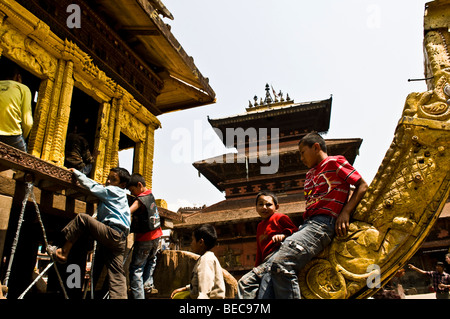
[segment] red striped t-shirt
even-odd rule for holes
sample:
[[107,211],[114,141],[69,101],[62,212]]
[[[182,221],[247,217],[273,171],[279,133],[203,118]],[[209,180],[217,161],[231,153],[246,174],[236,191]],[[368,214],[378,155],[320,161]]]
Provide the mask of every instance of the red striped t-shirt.
[[339,155],[337,156],[329,156],[316,166],[307,172],[304,187],[306,203],[306,209],[303,218],[306,219],[314,215],[322,214],[337,217],[348,200],[350,185],[354,185],[361,177],[352,165],[348,162],[344,156]]

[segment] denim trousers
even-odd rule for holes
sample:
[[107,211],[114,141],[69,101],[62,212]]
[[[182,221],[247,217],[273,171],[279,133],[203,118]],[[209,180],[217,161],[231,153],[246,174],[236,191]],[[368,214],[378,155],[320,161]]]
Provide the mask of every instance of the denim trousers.
[[2,142],[9,145],[14,147],[22,151],[27,152],[27,146],[25,141],[22,135],[16,135],[12,136],[0,135],[0,142]]
[[310,260],[321,252],[331,241],[335,232],[335,218],[325,215],[316,215],[309,218],[300,226],[298,231],[285,239],[280,248],[270,261],[271,265],[270,270],[262,276],[260,287],[258,294],[258,298],[263,299],[300,299],[301,297],[297,274]]
[[92,167],[92,163],[90,163],[86,165],[81,169],[80,168],[80,172],[86,175],[89,175],[90,171],[91,173]]
[[269,272],[272,264],[272,260],[275,255],[275,251],[273,253],[266,257],[263,262],[259,265],[255,267],[249,272],[242,276],[238,282],[238,290],[237,299],[257,299],[258,297],[259,290],[263,276]]
[[123,266],[123,257],[126,247],[126,234],[106,225],[89,215],[84,213],[80,213],[70,222],[66,226],[62,231],[66,240],[74,243],[82,236],[90,236],[99,243],[96,258],[102,259],[94,262],[94,268],[101,270],[100,265],[105,264],[108,273],[110,299],[128,299],[126,278]]
[[153,273],[156,266],[156,256],[161,238],[157,238],[149,241],[135,241],[133,251],[132,260],[129,267],[129,272],[131,295],[133,299],[145,299],[145,292],[144,288],[149,288],[153,287]]

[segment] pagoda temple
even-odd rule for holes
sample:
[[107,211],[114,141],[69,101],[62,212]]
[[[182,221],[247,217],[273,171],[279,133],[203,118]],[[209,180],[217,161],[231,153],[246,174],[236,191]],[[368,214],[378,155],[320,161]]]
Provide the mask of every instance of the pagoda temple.
[[[203,223],[212,223],[217,229],[220,244],[215,247],[214,251],[225,268],[237,278],[254,267],[256,252],[256,228],[261,219],[255,209],[256,194],[263,189],[274,192],[278,197],[280,206],[279,211],[289,216],[296,225],[300,225],[305,206],[303,187],[308,168],[301,162],[298,146],[299,139],[311,131],[326,133],[329,128],[332,102],[332,97],[323,100],[297,103],[282,92],[275,94],[267,84],[265,96],[260,98],[255,96],[243,114],[217,119],[208,120],[220,137],[224,137],[223,142],[228,147],[235,147],[237,152],[211,158],[193,163],[194,167],[220,191],[225,193],[225,200],[204,208],[193,214],[185,216],[182,223],[177,222],[174,226],[175,235],[182,249],[188,249],[192,228]],[[352,139],[326,139],[329,155],[344,155],[352,165],[362,142],[360,138]],[[274,169],[267,174],[263,171],[270,166]],[[231,131],[236,136],[230,142]]]

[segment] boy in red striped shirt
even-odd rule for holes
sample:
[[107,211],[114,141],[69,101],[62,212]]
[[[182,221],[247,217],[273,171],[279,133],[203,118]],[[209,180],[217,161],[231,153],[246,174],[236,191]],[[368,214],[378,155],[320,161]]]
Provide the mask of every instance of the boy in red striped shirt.
[[[318,133],[308,133],[299,143],[300,156],[303,163],[310,169],[307,173],[304,188],[305,192],[306,208],[304,215],[304,223],[300,226],[298,231],[284,241],[277,253],[272,258],[270,271],[263,277],[259,293],[261,298],[300,299],[300,289],[298,283],[297,273],[314,257],[322,251],[331,241],[334,235],[343,236],[347,234],[351,214],[366,192],[368,185],[348,161],[342,156],[328,156],[324,139]],[[350,185],[354,185],[355,189],[351,197],[349,198]]]

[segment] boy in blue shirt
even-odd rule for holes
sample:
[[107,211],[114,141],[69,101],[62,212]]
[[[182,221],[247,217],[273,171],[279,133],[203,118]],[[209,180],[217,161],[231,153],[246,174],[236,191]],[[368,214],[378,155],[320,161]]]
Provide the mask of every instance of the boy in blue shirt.
[[47,251],[58,263],[66,263],[70,251],[73,245],[81,235],[91,235],[93,239],[97,241],[99,245],[104,251],[105,264],[108,271],[110,299],[127,299],[127,285],[125,273],[123,269],[123,257],[126,247],[126,241],[130,226],[130,211],[127,196],[125,190],[130,178],[129,172],[123,168],[117,167],[111,169],[105,186],[98,183],[88,178],[84,174],[73,168],[70,169],[74,174],[81,185],[86,188],[95,196],[99,199],[96,219],[87,214],[80,213],[70,222],[66,226],[62,231],[66,240],[65,244],[59,248],[55,246],[48,246]]

